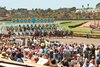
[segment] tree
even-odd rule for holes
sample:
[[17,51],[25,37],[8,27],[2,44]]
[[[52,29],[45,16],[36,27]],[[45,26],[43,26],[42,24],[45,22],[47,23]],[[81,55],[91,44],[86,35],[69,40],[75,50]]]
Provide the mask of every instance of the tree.
[[71,9],[70,7],[70,11],[75,11],[76,13],[76,7],[72,7]]
[[84,8],[84,5],[82,5],[82,8]]
[[87,8],[89,9],[89,4],[87,4]]

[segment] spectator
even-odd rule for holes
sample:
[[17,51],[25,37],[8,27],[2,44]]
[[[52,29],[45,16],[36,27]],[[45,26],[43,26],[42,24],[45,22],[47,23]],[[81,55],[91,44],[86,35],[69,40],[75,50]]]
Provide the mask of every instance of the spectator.
[[22,54],[21,49],[18,49],[18,53],[16,54],[17,60],[16,61],[24,63],[22,62],[24,62],[22,58],[23,56],[24,58],[23,52]]

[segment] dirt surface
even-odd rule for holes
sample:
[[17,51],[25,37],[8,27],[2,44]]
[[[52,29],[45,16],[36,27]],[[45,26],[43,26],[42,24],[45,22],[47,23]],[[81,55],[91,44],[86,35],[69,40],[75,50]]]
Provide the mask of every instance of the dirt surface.
[[[100,39],[88,38],[90,39],[79,37],[72,37],[74,38],[70,37],[66,37],[62,38],[58,37],[54,37],[48,38],[49,37],[44,37],[44,39],[46,39],[50,41],[58,41],[69,44],[69,43],[73,43],[71,42],[76,43],[77,41],[78,44],[83,43],[89,44],[100,45]],[[19,36],[15,37],[11,37],[14,38],[18,38],[16,39],[23,38],[32,38],[32,36],[24,36],[18,37]],[[40,39],[40,38],[39,37],[39,39]]]
[[100,39],[95,39],[91,38],[87,39],[87,38],[76,37],[70,38],[72,37],[64,38],[55,38],[51,37],[53,38],[45,38],[51,41],[59,41],[64,43],[68,43],[68,44],[72,42],[73,42],[77,43],[75,42],[80,43],[84,43],[89,44],[100,45]]
[[0,22],[0,24],[3,24],[5,22]]

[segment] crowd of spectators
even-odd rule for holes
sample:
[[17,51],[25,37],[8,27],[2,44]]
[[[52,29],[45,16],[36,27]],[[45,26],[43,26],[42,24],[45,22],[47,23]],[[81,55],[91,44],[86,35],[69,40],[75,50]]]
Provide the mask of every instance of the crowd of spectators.
[[[100,46],[95,46],[94,44],[90,44],[80,43],[81,44],[71,42],[70,44],[66,43],[59,42],[55,41],[50,41],[42,38],[40,39],[32,38],[34,39],[28,39],[28,41],[27,45],[21,44],[23,45],[17,44],[19,43],[2,44],[2,46],[0,48],[0,53],[2,56],[4,58],[19,62],[24,63],[23,58],[27,58],[31,60],[33,61],[31,62],[37,63],[39,61],[39,57],[43,58],[48,60],[49,61],[44,64],[45,65],[52,67],[58,67],[60,64],[60,67],[100,67]],[[24,44],[24,41],[23,42]]]

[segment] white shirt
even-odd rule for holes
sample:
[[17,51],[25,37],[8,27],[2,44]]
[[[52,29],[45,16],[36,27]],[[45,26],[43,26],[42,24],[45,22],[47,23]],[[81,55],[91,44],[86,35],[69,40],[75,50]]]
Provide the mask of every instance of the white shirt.
[[90,67],[96,67],[94,64],[90,63],[89,66]]
[[43,49],[41,49],[40,48],[39,53],[42,53],[43,51]]
[[72,51],[73,49],[73,47],[69,46],[69,51]]
[[83,49],[83,53],[85,51],[87,47],[85,43],[84,45]]
[[35,39],[32,41],[37,44],[38,44],[38,41]]

